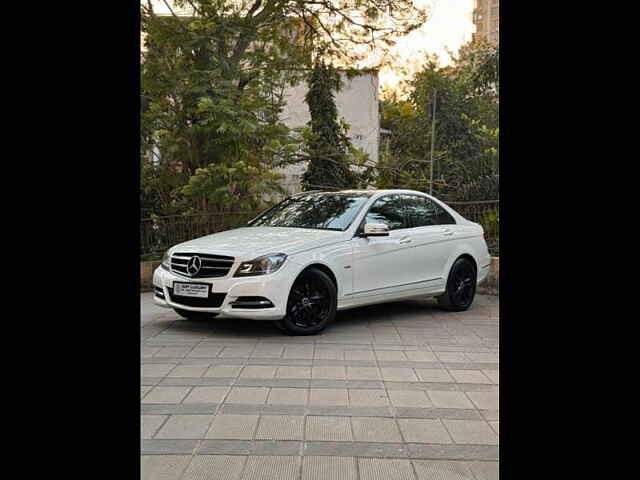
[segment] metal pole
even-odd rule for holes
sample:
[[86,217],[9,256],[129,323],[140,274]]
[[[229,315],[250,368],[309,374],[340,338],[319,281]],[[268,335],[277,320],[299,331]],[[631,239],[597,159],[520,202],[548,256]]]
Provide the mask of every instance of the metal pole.
[[437,91],[434,88],[433,103],[432,123],[431,142],[431,151],[430,174],[430,187],[429,192],[431,196],[433,193],[433,182],[434,160],[434,156],[435,134],[436,112]]

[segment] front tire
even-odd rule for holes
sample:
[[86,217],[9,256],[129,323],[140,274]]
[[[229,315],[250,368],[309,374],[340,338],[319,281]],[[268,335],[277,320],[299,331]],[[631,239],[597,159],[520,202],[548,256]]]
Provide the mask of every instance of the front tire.
[[216,313],[212,313],[192,311],[175,308],[173,309],[177,314],[186,319],[194,321],[206,321],[214,318],[219,315]]
[[297,278],[292,287],[288,298],[286,316],[281,320],[276,322],[276,326],[289,335],[314,335],[321,331],[335,319],[337,304],[337,290],[335,285],[328,275],[318,269],[312,268],[305,271]]
[[457,259],[454,263],[449,274],[445,293],[437,298],[439,305],[444,309],[450,311],[466,311],[471,305],[475,296],[477,277],[476,269],[473,263],[467,258],[462,257]]

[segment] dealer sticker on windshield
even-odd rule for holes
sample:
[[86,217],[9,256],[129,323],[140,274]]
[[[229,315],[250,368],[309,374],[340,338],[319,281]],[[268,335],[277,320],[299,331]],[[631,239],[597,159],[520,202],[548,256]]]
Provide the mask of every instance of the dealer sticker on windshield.
[[174,294],[178,296],[208,298],[210,284],[183,283],[179,282],[174,282]]

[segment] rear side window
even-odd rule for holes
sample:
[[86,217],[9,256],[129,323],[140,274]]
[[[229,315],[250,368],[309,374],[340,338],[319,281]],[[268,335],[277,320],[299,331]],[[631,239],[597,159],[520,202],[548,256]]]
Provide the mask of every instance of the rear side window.
[[418,227],[435,225],[456,224],[454,218],[442,207],[432,200],[426,197],[414,195],[403,195],[408,222],[413,227]]
[[365,218],[365,223],[382,223],[387,225],[390,230],[405,228],[407,228],[403,207],[402,200],[399,195],[389,195],[378,199],[374,203],[371,207]]

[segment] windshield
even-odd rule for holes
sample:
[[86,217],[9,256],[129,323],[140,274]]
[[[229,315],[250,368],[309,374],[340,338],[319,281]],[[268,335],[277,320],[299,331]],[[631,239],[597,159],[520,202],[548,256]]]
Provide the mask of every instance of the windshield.
[[361,208],[371,195],[371,193],[365,192],[350,193],[344,192],[334,193],[311,193],[298,195],[284,200],[252,221],[249,226],[253,227],[262,226],[308,228],[344,231],[348,228]]

